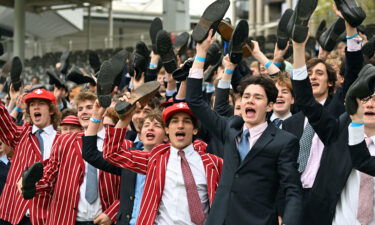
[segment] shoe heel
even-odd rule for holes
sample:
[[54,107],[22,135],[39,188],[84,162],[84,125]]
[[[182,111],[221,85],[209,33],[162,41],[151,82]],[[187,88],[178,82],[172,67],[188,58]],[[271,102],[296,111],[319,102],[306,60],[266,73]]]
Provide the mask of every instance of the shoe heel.
[[302,43],[306,40],[308,33],[309,28],[305,26],[295,25],[293,32],[293,39],[295,42]]
[[98,96],[98,98],[100,106],[101,106],[105,108],[109,107],[111,103],[111,96],[109,95],[100,95],[102,96]]
[[115,106],[115,110],[119,116],[126,116],[128,111],[129,113],[132,108],[134,106],[127,102],[118,101],[120,102],[117,102]]

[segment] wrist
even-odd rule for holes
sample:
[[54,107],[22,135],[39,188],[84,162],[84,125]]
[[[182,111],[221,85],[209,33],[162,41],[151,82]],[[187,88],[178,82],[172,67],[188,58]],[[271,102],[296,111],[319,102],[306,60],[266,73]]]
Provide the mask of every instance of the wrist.
[[206,58],[207,52],[203,51],[204,50],[200,50],[198,51],[197,49],[197,52],[195,56],[195,57],[199,57]]
[[91,122],[96,123],[96,124],[101,122],[101,120],[93,117],[91,117],[90,120]]

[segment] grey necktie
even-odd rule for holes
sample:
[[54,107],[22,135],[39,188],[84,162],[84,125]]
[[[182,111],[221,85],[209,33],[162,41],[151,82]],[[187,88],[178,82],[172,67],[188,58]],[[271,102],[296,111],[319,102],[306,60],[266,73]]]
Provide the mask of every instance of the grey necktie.
[[86,188],[85,197],[87,201],[91,204],[95,202],[95,201],[98,197],[98,184],[97,169],[89,164],[87,164],[87,173]]
[[238,145],[238,150],[241,158],[241,162],[244,159],[250,150],[249,138],[250,134],[248,129],[247,129],[245,130],[244,130],[241,136],[241,139]]
[[300,143],[300,149],[298,159],[299,166],[298,171],[302,173],[305,170],[310,153],[311,148],[312,144],[312,140],[315,132],[314,131],[311,125],[307,122],[303,133],[300,139],[299,145]]
[[39,143],[39,145],[41,153],[42,158],[43,160],[44,152],[44,144],[43,139],[41,135],[42,132],[43,134],[44,130],[42,129],[38,129],[35,134],[36,137]]

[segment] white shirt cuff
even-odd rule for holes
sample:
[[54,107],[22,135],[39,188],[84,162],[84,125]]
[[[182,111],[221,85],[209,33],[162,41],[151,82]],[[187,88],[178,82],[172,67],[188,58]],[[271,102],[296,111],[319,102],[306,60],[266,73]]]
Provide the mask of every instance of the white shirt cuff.
[[231,82],[226,80],[219,80],[218,85],[217,87],[223,89],[229,89],[230,87]]
[[189,74],[189,78],[199,79],[203,79],[203,69],[197,69],[191,68]]
[[359,36],[356,37],[352,39],[348,39],[347,42],[347,51],[349,52],[353,52],[360,51],[362,48],[362,38]]
[[173,89],[175,90],[166,90],[166,95],[168,96],[172,96],[177,92],[177,88]]
[[351,124],[350,124],[348,128],[349,140],[349,145],[355,145],[359,144],[365,139],[364,134],[364,127],[363,125],[361,126],[352,127]]
[[297,81],[305,80],[308,76],[307,67],[306,65],[300,68],[294,69],[292,71],[292,80],[299,80]]

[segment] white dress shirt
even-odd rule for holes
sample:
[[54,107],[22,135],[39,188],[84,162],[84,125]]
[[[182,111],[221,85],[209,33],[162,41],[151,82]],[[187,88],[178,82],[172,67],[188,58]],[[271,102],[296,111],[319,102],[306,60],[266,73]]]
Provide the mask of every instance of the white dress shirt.
[[[54,130],[53,125],[46,126],[48,127],[43,128],[43,133],[42,131],[41,136],[43,140],[44,151],[43,154],[43,160],[49,159],[53,143],[57,133],[55,129]],[[32,134],[36,135],[35,134],[37,130],[38,131],[40,128],[36,127],[38,126],[33,125],[32,128]],[[39,144],[38,142],[37,144]]]
[[[80,187],[80,195],[78,205],[78,211],[76,220],[79,221],[92,221],[98,216],[102,213],[102,207],[99,195],[99,186],[98,189],[98,197],[95,201],[95,202],[91,204],[87,201],[85,197],[86,189],[87,175],[87,171],[88,163],[84,160],[85,166],[85,172],[83,181]],[[97,137],[97,147],[99,151],[102,151],[104,139],[105,137],[105,130],[103,129],[98,132]],[[99,177],[99,169],[98,171],[98,179]]]
[[[178,154],[179,150],[171,146],[169,159],[167,165],[165,183],[164,189],[159,208],[159,211],[156,219],[155,224],[160,225],[195,225],[191,221],[184,180],[181,168],[181,158]],[[209,201],[208,197],[206,176],[202,160],[198,152],[195,151],[192,144],[183,149],[185,156],[188,162],[196,184],[198,192],[205,214],[207,215],[209,207]]]

